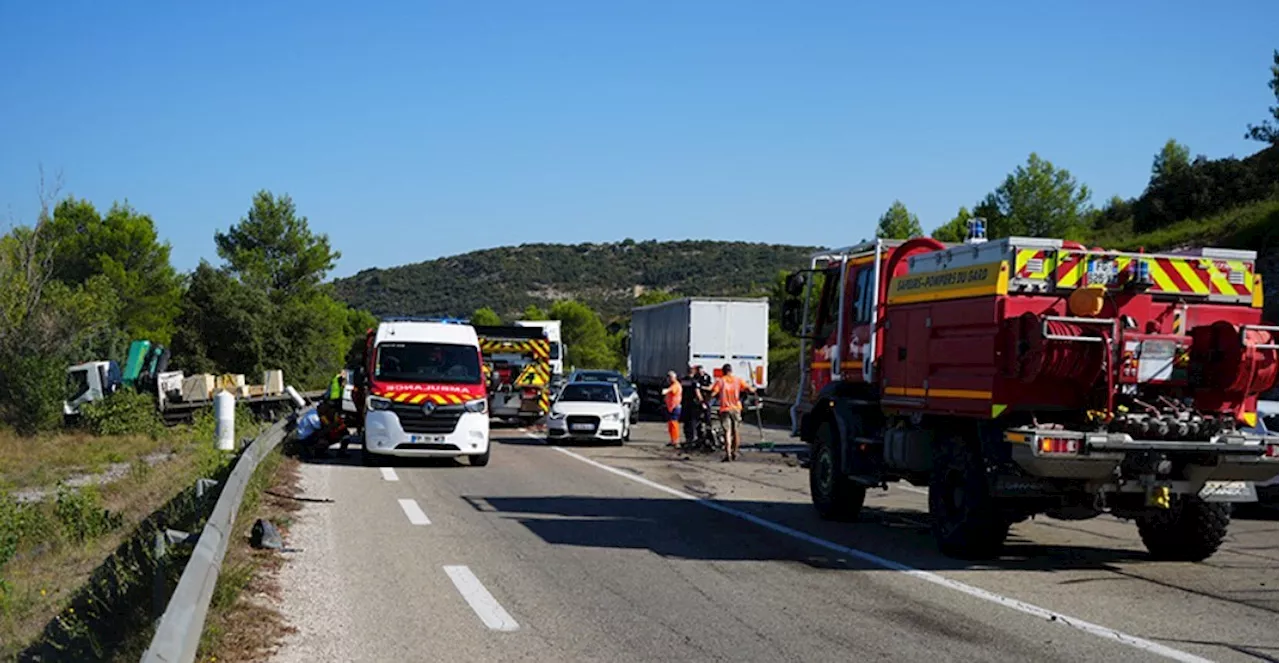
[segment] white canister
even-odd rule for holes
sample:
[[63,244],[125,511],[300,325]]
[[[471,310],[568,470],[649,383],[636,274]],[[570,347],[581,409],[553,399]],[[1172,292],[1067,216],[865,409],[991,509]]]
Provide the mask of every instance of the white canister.
[[228,451],[233,451],[235,447],[235,397],[226,390],[221,390],[214,396],[215,430],[215,442],[217,450]]

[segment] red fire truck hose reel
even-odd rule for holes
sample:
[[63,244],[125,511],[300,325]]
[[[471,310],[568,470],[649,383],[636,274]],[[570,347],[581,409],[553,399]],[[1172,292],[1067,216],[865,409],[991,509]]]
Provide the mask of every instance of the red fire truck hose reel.
[[1250,394],[1263,392],[1275,386],[1279,369],[1275,333],[1269,330],[1245,328],[1223,320],[1209,325],[1195,327],[1190,331],[1193,338],[1193,355],[1203,367],[1204,387],[1236,394]]
[[1103,368],[1103,356],[1106,345],[1102,341],[1068,340],[1053,337],[1065,337],[1079,339],[1102,339],[1097,329],[1059,320],[1046,320],[1033,313],[1026,313],[1019,317],[1020,338],[1019,347],[1019,378],[1028,383],[1043,381],[1065,381],[1075,383],[1085,387],[1090,386],[1097,380]]

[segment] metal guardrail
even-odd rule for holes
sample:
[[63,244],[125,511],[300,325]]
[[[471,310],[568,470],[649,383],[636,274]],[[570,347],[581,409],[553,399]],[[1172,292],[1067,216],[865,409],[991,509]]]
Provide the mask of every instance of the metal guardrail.
[[246,447],[229,476],[210,517],[199,536],[193,552],[165,609],[149,647],[141,660],[145,663],[189,663],[194,661],[213,593],[227,549],[228,542],[249,481],[262,460],[281,443],[287,433],[288,419],[279,420]]

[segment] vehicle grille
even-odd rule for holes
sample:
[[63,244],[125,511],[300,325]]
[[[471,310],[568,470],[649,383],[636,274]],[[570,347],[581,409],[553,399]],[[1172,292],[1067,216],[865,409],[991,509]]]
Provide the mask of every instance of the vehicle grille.
[[[566,418],[567,427],[570,433],[593,433],[599,428],[599,417],[595,416],[581,415],[571,415]],[[591,426],[590,430],[580,429],[575,427],[581,424],[588,424]]]
[[404,432],[416,434],[427,434],[444,435],[453,433],[464,410],[463,406],[440,406],[429,415],[424,413],[421,404],[393,403],[391,410],[397,417]]
[[439,451],[461,451],[457,445],[451,444],[406,443],[395,446],[397,450]]

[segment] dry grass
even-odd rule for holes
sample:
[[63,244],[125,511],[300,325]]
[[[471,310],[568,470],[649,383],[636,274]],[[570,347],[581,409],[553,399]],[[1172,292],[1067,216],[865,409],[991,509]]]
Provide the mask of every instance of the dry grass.
[[47,535],[22,542],[14,559],[4,566],[4,579],[9,589],[0,596],[0,661],[14,656],[66,608],[67,604],[93,573],[135,530],[138,524],[207,472],[216,459],[193,443],[177,448],[172,458],[154,467],[135,465],[124,478],[96,489],[94,505],[103,507],[115,517],[115,526],[105,533],[81,539],[56,521],[56,505],[47,503],[32,506],[34,517],[46,517],[50,526],[36,529]]
[[28,488],[48,487],[77,474],[100,472],[112,463],[128,463],[153,453],[171,450],[179,444],[169,435],[156,439],[145,436],[122,436],[100,437],[84,432],[62,432],[25,438],[7,430],[0,429],[0,489],[14,490]]
[[284,637],[294,630],[276,609],[280,596],[278,572],[284,561],[278,551],[252,549],[248,543],[254,520],[261,518],[272,522],[286,538],[293,516],[301,508],[297,501],[266,494],[265,490],[282,495],[295,495],[300,477],[297,459],[283,457],[277,450],[264,461],[249,487],[235,526],[237,537],[231,540],[210,608],[197,660],[212,663],[216,661],[265,661],[277,650]]
[[[100,436],[74,431],[24,438],[0,429],[0,661],[12,660],[37,639],[47,645],[51,629],[73,637],[80,631],[115,644],[117,657],[125,654],[118,647],[134,647],[142,633],[85,630],[118,609],[146,612],[150,605],[109,606],[94,599],[103,571],[120,582],[149,583],[120,556],[121,546],[142,534],[139,525],[162,510],[170,517],[185,519],[173,524],[195,526],[186,520],[198,516],[189,491],[197,478],[219,476],[231,458],[213,448],[211,416],[193,425],[167,429],[157,436]],[[77,474],[96,474],[115,462],[128,465],[111,483],[64,492],[57,484]],[[20,504],[4,494],[7,489],[43,488],[49,494],[43,502]],[[248,420],[237,427],[243,436],[256,435],[262,426]],[[156,465],[149,464],[142,459],[159,451],[168,454]],[[121,612],[119,628],[126,628],[128,618]]]

